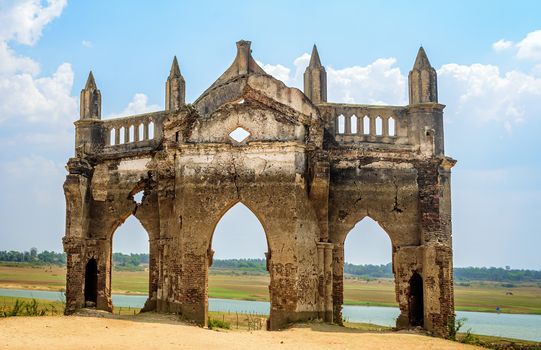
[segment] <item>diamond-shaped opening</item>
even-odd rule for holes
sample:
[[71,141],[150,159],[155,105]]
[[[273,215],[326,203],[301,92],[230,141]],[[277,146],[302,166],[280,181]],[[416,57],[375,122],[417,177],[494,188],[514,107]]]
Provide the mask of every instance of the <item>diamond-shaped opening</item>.
[[248,131],[241,127],[238,127],[230,133],[229,136],[233,139],[238,142],[241,142],[245,140],[250,134]]

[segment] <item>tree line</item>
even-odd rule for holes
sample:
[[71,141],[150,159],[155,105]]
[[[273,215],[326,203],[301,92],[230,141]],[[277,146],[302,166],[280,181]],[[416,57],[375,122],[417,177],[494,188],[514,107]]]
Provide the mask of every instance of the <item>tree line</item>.
[[[456,281],[485,281],[508,282],[541,282],[541,271],[534,270],[512,269],[508,266],[504,268],[490,267],[472,267],[454,268],[454,277]],[[22,252],[16,251],[0,251],[0,261],[5,262],[26,263],[38,265],[52,264],[57,265],[66,265],[66,254],[46,250],[39,253],[35,247],[27,251]],[[363,265],[357,265],[349,263],[345,263],[344,268],[344,273],[355,277],[371,279],[380,278],[393,278],[392,263],[378,265],[367,264]],[[231,269],[243,271],[253,271],[262,272],[266,271],[266,259],[214,259],[212,268],[221,269]],[[130,270],[141,270],[141,267],[149,263],[149,254],[126,254],[125,253],[113,253],[113,265],[119,269]]]

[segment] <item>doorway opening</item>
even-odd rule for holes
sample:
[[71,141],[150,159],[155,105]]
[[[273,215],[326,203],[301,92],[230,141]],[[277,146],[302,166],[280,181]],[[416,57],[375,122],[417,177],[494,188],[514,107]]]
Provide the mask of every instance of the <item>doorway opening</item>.
[[85,282],[84,293],[85,307],[95,307],[97,302],[98,273],[97,262],[95,258],[91,258],[87,263],[85,269]]
[[410,325],[414,327],[419,326],[423,326],[424,322],[424,311],[423,288],[423,281],[421,276],[415,271],[410,280],[409,285],[409,295],[408,299],[409,313],[409,321]]

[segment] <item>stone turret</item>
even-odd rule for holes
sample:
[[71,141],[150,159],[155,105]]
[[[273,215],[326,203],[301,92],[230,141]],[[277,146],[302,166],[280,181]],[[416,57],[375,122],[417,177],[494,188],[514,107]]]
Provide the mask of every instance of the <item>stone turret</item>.
[[423,47],[420,47],[413,67],[409,74],[408,80],[409,82],[409,104],[412,105],[423,103],[438,102],[437,89],[437,74],[435,69],[431,65]]
[[310,62],[304,73],[304,92],[306,96],[310,98],[313,103],[316,104],[324,102],[327,102],[327,77],[325,69],[321,63],[317,49],[316,45],[314,45],[311,56]]
[[180,109],[181,106],[185,104],[185,81],[181,73],[176,56],[175,56],[172,63],[169,76],[166,82],[165,110],[167,111]]
[[81,90],[80,99],[80,119],[101,119],[101,92],[97,88],[93,74],[91,70],[90,72],[84,89]]

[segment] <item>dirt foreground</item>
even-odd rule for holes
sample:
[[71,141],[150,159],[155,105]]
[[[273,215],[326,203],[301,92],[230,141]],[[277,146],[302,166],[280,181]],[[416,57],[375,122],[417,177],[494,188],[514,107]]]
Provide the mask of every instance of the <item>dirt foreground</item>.
[[298,325],[288,330],[276,332],[258,331],[253,332],[232,330],[224,331],[209,330],[181,323],[155,315],[149,315],[118,319],[102,317],[67,316],[35,317],[15,317],[0,319],[0,349],[37,349],[42,350],[55,349],[131,349],[256,349],[260,350],[269,349],[293,350],[310,349],[436,349],[440,350],[451,349],[476,349],[476,347],[416,334],[395,332],[383,333],[373,333],[320,324]]

